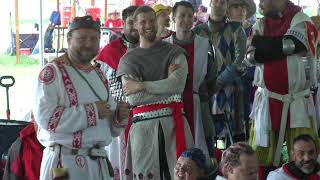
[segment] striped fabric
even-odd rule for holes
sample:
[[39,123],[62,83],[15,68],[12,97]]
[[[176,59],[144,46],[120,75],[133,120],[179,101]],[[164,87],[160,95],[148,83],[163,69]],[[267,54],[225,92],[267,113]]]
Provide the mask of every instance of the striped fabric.
[[[209,38],[211,43],[215,49],[215,61],[214,65],[217,70],[217,77],[229,66],[233,65],[239,66],[243,60],[246,49],[246,35],[240,23],[236,22],[231,22],[225,21],[224,25],[222,25],[220,31],[216,32],[209,31],[218,23],[214,23],[210,20],[205,23],[199,25],[193,29],[195,33]],[[243,95],[243,89],[241,80],[240,75],[232,81],[233,83],[220,90],[215,94],[211,97],[212,103],[212,114],[222,114],[225,112],[227,112],[229,118],[230,124],[233,130],[236,134],[243,132],[243,119],[244,117],[242,113],[244,108],[244,104],[242,99]],[[219,129],[217,129],[217,133],[219,133]]]

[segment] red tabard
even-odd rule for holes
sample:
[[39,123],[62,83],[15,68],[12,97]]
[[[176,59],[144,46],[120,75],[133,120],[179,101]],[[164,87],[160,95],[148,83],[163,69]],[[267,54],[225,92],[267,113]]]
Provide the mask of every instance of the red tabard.
[[187,120],[191,130],[193,137],[195,137],[194,122],[195,122],[194,117],[194,103],[193,94],[199,92],[193,92],[193,82],[194,54],[194,41],[193,43],[186,45],[178,45],[181,47],[186,50],[188,57],[187,56],[188,70],[188,75],[185,90],[184,88],[183,99],[183,106],[186,113]]
[[[284,95],[288,93],[288,86],[289,88],[288,79],[288,74],[287,59],[280,59],[275,61],[269,62],[264,64],[264,81],[267,89],[273,92]],[[281,37],[286,33],[290,26],[292,19],[296,13],[302,9],[300,7],[296,6],[291,2],[289,1],[288,7],[284,12],[282,17],[277,19],[267,18],[265,19],[264,30],[264,35],[268,37]],[[269,98],[270,118],[271,116],[272,130],[278,131],[280,128],[282,109],[283,103],[275,99]],[[290,112],[288,115],[288,119],[290,119]],[[288,126],[290,125],[290,121],[287,122]]]

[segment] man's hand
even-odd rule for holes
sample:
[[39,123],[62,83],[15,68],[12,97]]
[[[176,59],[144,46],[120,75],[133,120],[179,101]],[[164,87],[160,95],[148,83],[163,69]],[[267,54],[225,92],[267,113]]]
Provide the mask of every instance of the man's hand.
[[123,85],[124,94],[128,96],[129,95],[134,94],[136,93],[144,90],[144,86],[142,82],[136,81],[128,77],[125,77],[126,84]]
[[100,119],[102,119],[111,118],[112,114],[112,111],[110,110],[110,106],[108,105],[106,101],[96,101],[95,103],[98,109],[99,120]]
[[170,76],[175,70],[179,68],[179,65],[177,64],[170,64],[168,68],[168,76]]
[[128,103],[122,102],[118,102],[117,106],[118,114],[118,121],[120,124],[124,124],[120,121],[124,120],[127,120],[129,116],[130,110],[130,105]]

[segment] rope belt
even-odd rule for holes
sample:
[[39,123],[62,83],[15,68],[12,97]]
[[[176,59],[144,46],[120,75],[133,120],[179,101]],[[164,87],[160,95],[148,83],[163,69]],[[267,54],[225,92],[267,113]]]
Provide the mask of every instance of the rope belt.
[[279,135],[276,149],[273,165],[277,167],[279,164],[280,163],[281,151],[283,145],[286,129],[287,124],[287,120],[290,104],[294,101],[300,99],[309,97],[311,93],[309,88],[305,90],[295,93],[291,93],[283,95],[273,92],[270,91],[266,89],[263,90],[266,91],[269,97],[280,101],[283,102],[283,105],[281,118]]

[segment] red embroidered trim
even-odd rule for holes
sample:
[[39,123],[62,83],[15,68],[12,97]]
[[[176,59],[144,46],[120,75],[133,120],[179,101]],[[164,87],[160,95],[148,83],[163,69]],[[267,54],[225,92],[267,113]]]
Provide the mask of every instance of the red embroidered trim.
[[47,129],[51,132],[55,132],[55,130],[60,120],[62,115],[65,108],[61,106],[57,106],[59,107],[56,107],[48,123],[48,125]]
[[153,173],[150,172],[148,175],[149,180],[150,179],[153,179],[154,176]]
[[125,175],[129,175],[131,172],[129,169],[125,169]]
[[72,82],[68,73],[62,63],[63,62],[55,61],[61,73],[64,85],[68,95],[70,103],[70,106],[78,106],[78,99],[76,90]]
[[42,69],[39,75],[38,79],[40,82],[45,84],[46,85],[50,84],[55,80],[55,76],[56,76],[54,68],[52,64],[48,64],[47,66]]
[[142,173],[139,173],[138,177],[140,178],[138,179],[143,179],[143,177],[144,177]]
[[80,131],[78,131],[74,133],[73,134],[73,140],[72,144],[73,148],[79,149],[80,147],[81,149],[82,143],[82,137],[83,133],[81,129]]
[[108,82],[100,68],[96,68],[96,69],[98,73],[98,74],[103,81],[104,85],[106,88],[107,90],[108,88]]
[[92,104],[86,104],[85,106],[86,116],[87,114],[87,119],[88,127],[91,127],[96,125],[96,117],[97,117],[95,112],[94,105]]

